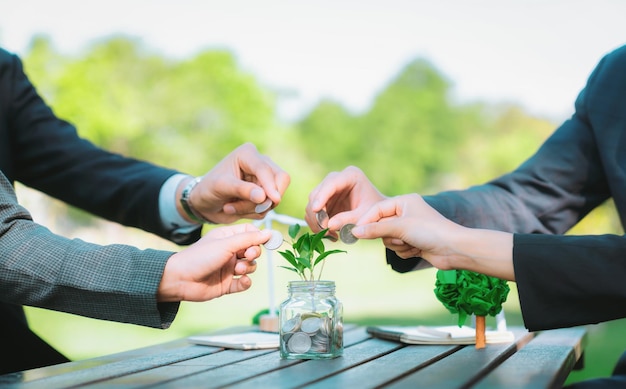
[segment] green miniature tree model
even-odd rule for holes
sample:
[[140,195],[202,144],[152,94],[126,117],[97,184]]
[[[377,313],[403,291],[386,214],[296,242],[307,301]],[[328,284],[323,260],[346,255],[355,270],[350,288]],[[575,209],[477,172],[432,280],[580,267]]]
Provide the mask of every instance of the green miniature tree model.
[[476,314],[476,348],[485,348],[485,319],[486,315],[494,316],[502,310],[502,305],[506,300],[510,289],[506,281],[501,279],[474,272],[463,270],[438,270],[436,282],[435,295],[450,312],[459,314],[458,321],[459,328],[464,324],[468,315]]

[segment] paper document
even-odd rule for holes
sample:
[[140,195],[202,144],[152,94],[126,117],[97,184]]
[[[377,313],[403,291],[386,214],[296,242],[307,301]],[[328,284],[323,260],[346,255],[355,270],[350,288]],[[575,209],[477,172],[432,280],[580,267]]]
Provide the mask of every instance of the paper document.
[[[471,327],[465,326],[461,327],[455,326],[384,326],[371,326],[367,328],[367,332],[376,337],[397,341],[408,344],[475,344],[475,329]],[[486,330],[486,343],[505,343],[514,341],[514,334],[509,331],[496,331]]]
[[250,331],[241,333],[218,335],[204,335],[192,336],[188,338],[188,341],[195,344],[246,350],[257,349],[279,348],[279,337],[278,333]]

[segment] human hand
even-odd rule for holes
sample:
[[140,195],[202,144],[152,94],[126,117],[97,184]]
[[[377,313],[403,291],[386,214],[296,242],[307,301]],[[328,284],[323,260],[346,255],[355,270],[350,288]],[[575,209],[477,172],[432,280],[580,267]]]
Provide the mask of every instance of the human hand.
[[427,260],[436,267],[443,268],[447,266],[444,259],[452,252],[447,244],[453,240],[449,238],[461,227],[444,217],[431,207],[418,194],[410,194],[389,198],[377,203],[358,219],[356,227],[352,229],[352,233],[358,238],[368,239],[381,238],[385,241],[385,246],[396,252],[400,258],[421,257]]
[[247,276],[256,270],[256,260],[261,254],[261,245],[269,240],[271,236],[271,230],[260,230],[250,224],[237,224],[235,225],[215,228],[208,233],[195,243],[181,251],[172,255],[167,262],[158,290],[157,298],[159,302],[176,301],[206,301],[226,294],[240,292],[248,289],[251,285],[251,279]]
[[[255,146],[250,143],[245,143],[234,150],[223,159],[212,169],[204,175],[202,179],[191,192],[191,201],[195,211],[199,213],[206,219],[216,223],[231,223],[242,218],[255,219],[262,219],[268,211],[280,203],[283,195],[290,183],[290,176],[268,157],[259,153]],[[254,211],[257,205],[262,203],[267,199],[271,200],[273,206],[260,213]]]
[[359,218],[351,232],[358,239],[368,239],[383,238],[397,243],[396,253],[402,258],[421,257],[429,262],[435,267],[442,270],[459,269],[468,270],[508,280],[515,280],[512,256],[513,246],[513,234],[499,231],[464,227],[447,219],[424,201],[422,197],[416,194],[408,194],[387,199],[377,203]]
[[[328,227],[330,236],[337,237],[337,232],[343,225],[354,222],[374,204],[385,198],[358,167],[350,166],[339,172],[331,172],[322,181],[309,195],[309,201],[305,210],[305,219],[312,230],[316,232]],[[320,226],[315,215],[324,208],[329,217],[326,225]]]

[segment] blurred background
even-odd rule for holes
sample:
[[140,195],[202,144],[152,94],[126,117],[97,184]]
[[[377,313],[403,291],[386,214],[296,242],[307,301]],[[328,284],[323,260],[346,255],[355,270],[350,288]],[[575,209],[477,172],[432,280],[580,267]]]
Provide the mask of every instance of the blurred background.
[[[292,183],[277,212],[302,219],[309,192],[331,171],[358,165],[386,196],[412,192],[426,194],[478,184],[519,166],[573,111],[573,102],[600,58],[626,42],[626,3],[619,0],[480,1],[367,1],[191,0],[175,2],[146,0],[93,2],[71,0],[0,2],[0,47],[22,56],[27,74],[58,115],[76,125],[80,134],[105,148],[200,176],[241,143],[250,141],[291,174]],[[280,303],[286,296],[286,284],[294,275],[277,267],[280,260],[276,253],[270,267],[260,264],[251,291],[203,303],[183,303],[174,325],[166,331],[95,320],[31,308],[27,309],[33,329],[72,359],[83,359],[157,343],[227,326],[249,324],[258,311],[267,308],[272,291]],[[330,244],[349,253],[332,257],[325,266],[324,278],[336,280],[338,296],[345,306],[345,321],[369,324],[452,324],[457,322],[434,297],[434,271],[400,275],[386,268],[382,243],[361,241],[354,245]],[[177,246],[139,231],[100,220],[18,185],[19,200],[32,212],[35,220],[60,234],[100,243],[128,243],[136,246],[177,250]],[[590,326],[586,369],[572,374],[569,381],[608,374],[625,347],[624,320]],[[610,202],[596,210],[570,233],[624,233]],[[509,325],[523,325],[514,283],[505,310]],[[274,271],[275,283],[268,285],[268,271]]]

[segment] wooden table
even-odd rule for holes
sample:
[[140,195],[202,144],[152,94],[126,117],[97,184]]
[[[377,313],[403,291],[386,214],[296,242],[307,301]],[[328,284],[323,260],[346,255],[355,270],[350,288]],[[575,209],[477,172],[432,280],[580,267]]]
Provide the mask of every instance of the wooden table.
[[[586,333],[585,328],[572,328],[530,333],[520,329],[513,329],[517,341],[507,344],[489,344],[486,348],[478,350],[473,346],[407,345],[371,337],[362,326],[346,325],[344,336],[344,356],[329,360],[281,360],[276,349],[243,351],[190,344],[186,339],[97,358],[0,376],[0,387],[34,387],[47,389],[73,386],[182,388],[187,387],[215,388],[219,387],[260,389],[305,387],[310,388],[465,388],[547,388],[560,387],[572,369],[581,365]],[[251,327],[242,327],[235,330],[244,331]]]

